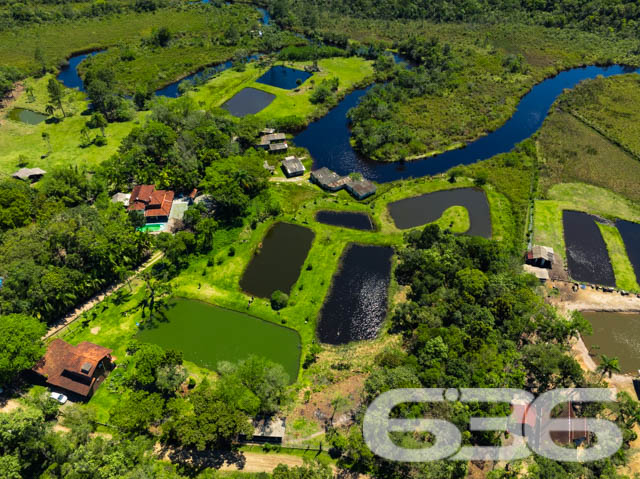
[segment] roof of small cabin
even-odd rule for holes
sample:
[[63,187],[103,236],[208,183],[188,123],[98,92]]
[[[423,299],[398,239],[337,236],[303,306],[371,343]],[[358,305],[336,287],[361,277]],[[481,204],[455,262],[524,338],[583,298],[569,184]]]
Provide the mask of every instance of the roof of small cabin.
[[282,142],[284,143],[271,143],[269,146],[269,150],[272,151],[278,151],[288,149],[288,146],[286,142]]
[[260,132],[266,135],[275,133],[275,129],[273,128],[265,128]]
[[130,195],[125,193],[119,192],[120,193],[116,193],[111,197],[111,201],[114,203],[122,203],[126,205],[124,206],[128,206],[130,198]]
[[530,259],[543,259],[547,261],[553,262],[554,256],[554,252],[553,248],[545,246],[534,245],[531,250],[529,255]]
[[276,417],[269,420],[264,419],[251,421],[254,428],[253,436],[256,437],[284,438],[286,427],[286,419],[284,418]]
[[359,197],[366,196],[372,194],[376,192],[377,188],[374,183],[366,179],[361,179],[363,180],[352,181],[346,184],[347,188],[354,192]]
[[286,134],[282,133],[269,133],[271,134],[264,135],[261,137],[261,141],[273,142],[274,141],[282,141],[286,139]]
[[325,167],[319,169],[311,172],[312,178],[319,183],[325,185],[329,185],[341,179],[341,176]]
[[300,160],[296,157],[287,157],[282,161],[282,165],[288,174],[300,173],[306,171],[305,167]]
[[525,264],[523,267],[524,271],[527,273],[535,275],[538,279],[543,280],[549,280],[550,278],[549,274],[547,269],[533,266]]
[[[49,345],[44,357],[37,363],[33,370],[44,377],[48,384],[59,387],[83,396],[88,396],[93,383],[91,379],[98,365],[103,359],[111,354],[112,350],[89,342],[82,342],[75,347],[60,339],[54,339]],[[78,379],[85,377],[86,381],[75,380],[73,375],[66,374],[66,372],[74,373]]]
[[39,168],[22,168],[12,175],[12,177],[20,179],[25,180],[30,178],[34,176],[43,176],[47,172]]

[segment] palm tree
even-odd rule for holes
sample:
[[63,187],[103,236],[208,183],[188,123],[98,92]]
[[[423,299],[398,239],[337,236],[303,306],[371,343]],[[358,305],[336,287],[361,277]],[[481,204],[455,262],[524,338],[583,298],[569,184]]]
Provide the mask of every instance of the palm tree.
[[47,104],[45,108],[45,112],[46,112],[48,116],[53,116],[55,112],[55,108],[53,105],[49,104]]
[[595,371],[601,373],[600,381],[602,380],[606,374],[610,379],[614,373],[620,373],[621,371],[619,364],[619,359],[616,357],[609,357],[603,354],[602,353],[600,363]]

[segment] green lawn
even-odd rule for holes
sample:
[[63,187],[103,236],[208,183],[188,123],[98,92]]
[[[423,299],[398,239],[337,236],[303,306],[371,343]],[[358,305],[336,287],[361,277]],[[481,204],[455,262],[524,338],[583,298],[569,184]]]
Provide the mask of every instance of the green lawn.
[[626,247],[618,230],[615,226],[597,223],[607,247],[611,263],[614,271],[617,287],[624,290],[631,291],[640,292],[640,287],[637,282],[634,270],[627,254]]
[[[543,195],[554,185],[561,183],[586,183],[608,189],[634,201],[640,201],[640,161],[632,156],[572,115],[561,111],[553,111],[545,121],[537,137],[540,155],[540,190]],[[628,117],[627,122],[632,122]]]
[[[73,89],[65,89],[66,93],[64,108],[68,117],[63,119],[59,109],[55,115],[60,121],[56,123],[43,122],[37,125],[31,125],[6,118],[6,113],[0,120],[3,124],[0,128],[0,173],[12,173],[19,168],[19,163],[25,163],[30,167],[40,167],[47,171],[55,166],[71,165],[93,169],[101,162],[116,152],[122,140],[131,130],[135,124],[143,120],[147,113],[137,113],[134,122],[112,123],[106,128],[107,145],[102,147],[92,145],[86,148],[81,148],[81,131],[89,117],[81,114],[88,108],[85,95]],[[15,107],[21,107],[44,113],[46,106],[49,102],[46,86],[51,75],[38,79],[28,79],[26,83],[33,88],[35,100],[32,101],[24,91],[15,102]],[[52,152],[44,158],[50,148],[42,136],[43,132],[49,134]],[[100,131],[91,129],[91,136],[95,137]]]

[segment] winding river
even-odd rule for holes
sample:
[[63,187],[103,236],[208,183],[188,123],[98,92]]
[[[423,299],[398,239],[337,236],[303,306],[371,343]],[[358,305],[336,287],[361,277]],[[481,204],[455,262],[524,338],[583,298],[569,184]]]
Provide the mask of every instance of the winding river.
[[[606,77],[629,73],[640,73],[640,69],[619,65],[605,66],[592,66],[576,68],[564,71],[535,85],[521,100],[513,116],[500,128],[468,144],[463,148],[448,151],[444,153],[420,160],[390,163],[372,161],[362,157],[354,150],[350,143],[351,136],[347,114],[373,86],[357,89],[349,94],[325,116],[313,122],[305,129],[294,137],[295,144],[308,149],[314,161],[314,169],[326,167],[342,175],[359,172],[368,179],[381,183],[442,173],[457,165],[467,165],[512,150],[516,144],[528,138],[540,128],[552,104],[564,89],[574,88],[581,81],[594,78],[600,75]],[[69,59],[69,64],[61,70],[58,79],[66,86],[84,91],[82,81],[77,72],[77,66],[87,57],[100,52],[77,54]],[[203,73],[196,73],[155,91],[156,96],[179,97],[178,85],[185,80],[190,80]],[[230,61],[211,68],[216,72],[226,70],[233,65]],[[267,11],[261,11],[263,24],[268,24],[269,18]],[[257,59],[260,55],[251,55],[247,60]],[[403,59],[396,55],[396,62]]]
[[371,87],[356,90],[349,94],[332,110],[325,116],[314,122],[294,138],[296,145],[307,148],[314,159],[314,169],[326,167],[342,175],[346,175],[352,172],[359,172],[368,179],[381,183],[414,177],[420,177],[441,173],[457,165],[474,163],[511,150],[518,143],[528,138],[540,128],[552,104],[564,89],[575,87],[581,81],[594,78],[600,75],[606,77],[633,72],[640,73],[640,69],[626,67],[619,65],[605,67],[591,66],[567,70],[534,86],[521,100],[514,115],[501,127],[493,132],[470,143],[464,148],[449,151],[429,158],[401,163],[391,163],[375,162],[361,157],[355,152],[350,143],[349,123],[346,115],[349,109],[357,105],[360,99]]

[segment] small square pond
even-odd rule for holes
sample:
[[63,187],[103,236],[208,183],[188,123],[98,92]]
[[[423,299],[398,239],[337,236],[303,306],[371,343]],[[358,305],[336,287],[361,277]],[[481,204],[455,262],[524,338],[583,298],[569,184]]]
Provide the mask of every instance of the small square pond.
[[283,89],[295,89],[298,85],[298,80],[300,80],[300,84],[304,83],[312,74],[308,72],[283,66],[273,66],[256,81],[260,83]]

